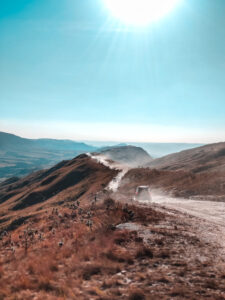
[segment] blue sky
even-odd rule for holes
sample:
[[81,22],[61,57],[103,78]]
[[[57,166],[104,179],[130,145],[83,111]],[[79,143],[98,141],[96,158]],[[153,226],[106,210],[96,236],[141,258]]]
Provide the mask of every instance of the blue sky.
[[85,140],[107,140],[153,142],[196,142],[205,143],[225,140],[225,0],[181,0],[180,4],[168,15],[156,23],[151,23],[148,27],[139,28],[124,26],[115,19],[105,7],[102,0],[9,0],[0,2],[0,130],[10,132],[29,137],[43,137],[66,138]]

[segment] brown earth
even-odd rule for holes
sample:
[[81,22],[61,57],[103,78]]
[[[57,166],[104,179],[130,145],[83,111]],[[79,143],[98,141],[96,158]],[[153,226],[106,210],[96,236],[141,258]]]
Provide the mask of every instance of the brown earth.
[[85,155],[81,155],[70,161],[63,161],[51,169],[37,172],[30,175],[13,183],[0,185],[0,228],[6,226],[10,226],[11,223],[18,222],[20,218],[26,218],[33,214],[39,214],[45,211],[46,208],[61,204],[76,199],[90,201],[97,192],[102,190],[113,178],[118,172],[118,171],[110,169],[96,162],[87,156]]
[[178,153],[171,154],[158,159],[156,159],[148,164],[148,167],[152,168],[156,168],[162,170],[176,170],[189,171],[195,173],[202,173],[206,172],[219,173],[221,172],[224,176],[225,170],[225,142],[221,143],[211,144],[196,148],[188,150],[182,151]]
[[[25,221],[20,227],[1,237],[0,246],[0,299],[99,299],[155,299],[225,299],[225,275],[224,270],[225,262],[220,260],[216,254],[217,250],[216,245],[211,245],[200,239],[191,224],[189,219],[183,216],[175,218],[164,212],[157,212],[157,207],[126,206],[108,199],[103,204],[101,201],[92,207],[84,205],[82,214],[77,214],[71,206],[64,205],[56,209],[49,209],[44,213]],[[92,226],[88,225],[91,220]]]
[[[121,189],[124,193],[119,203],[112,199],[118,199],[118,193],[110,195],[105,188],[112,179],[117,175],[118,171],[105,167],[84,154],[70,161],[65,161],[48,170],[37,172],[23,179],[0,186],[1,199],[0,209],[1,213],[0,222],[0,299],[38,299],[103,299],[126,299],[130,300],[145,299],[153,300],[162,299],[225,299],[225,260],[217,244],[201,236],[195,222],[190,217],[180,214],[173,215],[169,210],[164,210],[157,205],[147,206],[130,204],[130,195],[136,184],[144,184],[150,177],[155,178],[154,185],[161,185],[160,178],[166,181],[169,176],[162,177],[163,171],[152,171],[148,169],[137,169],[129,171],[123,181]],[[176,180],[182,177],[179,173]],[[97,194],[97,202],[93,201]]]

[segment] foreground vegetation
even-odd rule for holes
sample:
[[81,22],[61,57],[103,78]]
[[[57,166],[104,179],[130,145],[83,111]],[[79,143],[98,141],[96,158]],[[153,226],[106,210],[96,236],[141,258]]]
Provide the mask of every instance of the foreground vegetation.
[[104,200],[83,205],[76,201],[67,202],[61,206],[49,208],[44,214],[34,216],[12,231],[2,231],[0,243],[0,299],[128,299],[132,300],[145,299],[225,299],[225,278],[224,265],[218,265],[215,261],[215,249],[206,244],[197,237],[188,223],[183,219],[175,219],[170,215],[157,211],[153,208],[117,203],[108,197]]

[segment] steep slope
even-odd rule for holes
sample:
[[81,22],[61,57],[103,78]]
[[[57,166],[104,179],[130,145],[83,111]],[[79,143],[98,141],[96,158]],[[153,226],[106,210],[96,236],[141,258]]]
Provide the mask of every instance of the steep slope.
[[86,155],[81,155],[70,161],[63,161],[49,170],[39,171],[15,182],[0,185],[0,226],[8,224],[19,217],[25,217],[43,210],[47,207],[61,203],[72,202],[77,199],[81,201],[87,201],[91,199],[95,193],[102,190],[116,175],[119,171],[112,170],[96,162]]
[[104,148],[100,153],[109,159],[112,160],[116,161],[129,166],[132,167],[139,167],[151,162],[152,160],[151,156],[144,150],[142,148],[133,146],[121,146],[117,147],[112,147]]
[[155,160],[146,165],[151,168],[155,168],[165,170],[177,170],[190,171],[194,173],[211,172],[225,172],[225,141],[224,143],[220,143],[207,145],[193,149],[187,150],[177,153],[166,156]]
[[33,171],[42,169],[53,165],[65,159],[71,159],[79,154],[88,152],[96,150],[96,148],[83,143],[79,143],[67,140],[38,139],[36,140],[22,138],[15,135],[2,132],[0,132],[0,182],[8,178],[15,176],[23,176],[28,174]]

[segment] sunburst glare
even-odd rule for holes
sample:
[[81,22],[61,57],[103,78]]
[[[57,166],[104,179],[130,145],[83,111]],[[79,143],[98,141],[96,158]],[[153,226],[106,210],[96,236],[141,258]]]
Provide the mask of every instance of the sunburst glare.
[[152,22],[156,21],[162,18],[172,11],[181,0],[103,0],[106,6],[112,14],[112,15],[118,19],[122,22],[129,25],[136,26],[145,26]]

